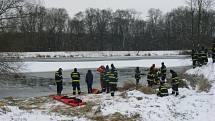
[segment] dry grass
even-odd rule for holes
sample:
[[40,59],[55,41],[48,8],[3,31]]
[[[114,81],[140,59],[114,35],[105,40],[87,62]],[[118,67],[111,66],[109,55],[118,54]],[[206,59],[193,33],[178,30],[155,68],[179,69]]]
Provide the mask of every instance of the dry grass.
[[187,75],[185,74],[186,81],[187,80],[189,80],[189,85],[194,89],[196,89],[200,92],[204,91],[207,92],[211,89],[212,86],[210,81],[206,79],[202,76],[192,75]]
[[[125,81],[123,85],[123,87],[119,87],[118,90],[122,92],[127,90],[135,90],[135,89],[140,91],[146,94],[155,94],[156,92],[154,88],[157,88],[155,87],[151,88],[153,87],[149,87],[145,85],[140,85],[140,83],[137,87],[136,84],[132,81]],[[124,97],[123,93],[120,95],[123,97]]]
[[123,85],[123,86],[118,88],[119,91],[132,90],[136,89],[136,85],[133,81],[127,80],[129,81],[125,81]]
[[201,79],[203,80],[199,80],[197,84],[197,90],[201,92],[203,91],[208,92],[209,92],[212,86],[210,82],[206,79]]
[[138,88],[138,90],[144,93],[145,94],[155,94],[156,92],[156,90],[150,87],[144,85],[140,85]]
[[90,119],[97,121],[134,121],[138,120],[140,116],[138,115],[140,114],[136,114],[131,117],[128,117],[123,115],[118,112],[116,113],[115,113],[111,115],[105,116],[103,116],[99,115],[101,116],[96,116]]

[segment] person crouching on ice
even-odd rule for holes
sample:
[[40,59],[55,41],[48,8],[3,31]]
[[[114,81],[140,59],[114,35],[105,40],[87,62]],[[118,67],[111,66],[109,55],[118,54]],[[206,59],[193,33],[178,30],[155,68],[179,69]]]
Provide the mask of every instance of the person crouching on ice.
[[78,91],[78,94],[81,94],[80,85],[80,74],[77,70],[77,68],[74,68],[74,70],[71,74],[72,81],[73,91],[73,95],[76,95],[76,87]]
[[91,70],[87,70],[89,71],[87,72],[85,82],[86,80],[88,90],[88,94],[92,93],[92,89],[93,79],[93,75]]
[[63,89],[63,83],[62,85],[63,81],[62,70],[62,68],[59,68],[59,70],[55,72],[55,80],[57,87],[57,95],[61,95],[61,93]]
[[[157,94],[157,95],[161,97],[170,95],[168,94],[168,90],[165,84],[165,82],[161,81],[160,83],[159,90]],[[162,80],[164,80],[164,78],[165,77],[160,77],[163,78]]]

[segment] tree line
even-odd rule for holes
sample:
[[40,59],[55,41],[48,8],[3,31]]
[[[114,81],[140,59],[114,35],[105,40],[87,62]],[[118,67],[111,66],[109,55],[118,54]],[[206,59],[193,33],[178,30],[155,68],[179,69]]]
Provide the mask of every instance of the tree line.
[[110,51],[115,50],[132,50],[136,51],[145,50],[159,50],[190,49],[199,44],[210,47],[215,35],[215,11],[210,8],[211,2],[213,0],[187,0],[187,7],[182,7],[176,8],[166,13],[162,13],[162,10],[151,8],[148,12],[148,16],[143,19],[140,13],[133,9],[121,10],[101,9],[89,8],[84,11],[78,12],[74,17],[70,17],[64,8],[46,8],[40,4],[35,4],[22,0],[0,0],[0,25],[0,51],[95,51],[106,50]]

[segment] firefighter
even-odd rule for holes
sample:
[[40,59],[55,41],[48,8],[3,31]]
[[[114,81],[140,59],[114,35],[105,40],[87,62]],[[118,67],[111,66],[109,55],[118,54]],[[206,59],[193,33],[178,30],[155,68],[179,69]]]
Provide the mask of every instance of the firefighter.
[[87,70],[89,71],[87,72],[85,80],[87,84],[88,92],[89,94],[92,93],[93,77],[93,75],[91,70]]
[[176,95],[175,96],[179,95],[178,87],[179,85],[179,79],[176,72],[172,70],[170,70],[170,72],[172,76],[172,82],[171,80],[172,88],[172,95]]
[[202,46],[199,52],[199,66],[200,66],[204,65],[205,55],[205,50],[203,46]]
[[163,61],[161,64],[160,73],[160,77],[163,78],[164,81],[166,78],[166,72],[167,70],[165,65]]
[[204,50],[204,57],[203,55],[204,61],[204,65],[207,65],[208,61],[208,51],[206,47]]
[[59,68],[58,71],[55,72],[55,80],[57,87],[57,95],[61,95],[61,93],[63,89],[63,83],[62,85],[63,81],[62,70],[62,68]]
[[212,46],[212,58],[214,64],[215,62],[215,41],[213,41]]
[[[161,83],[159,87],[159,91],[158,91],[157,95],[161,97],[170,95],[168,94],[168,90],[166,86],[165,87],[165,83],[161,81]],[[161,78],[164,79],[164,77]]]
[[136,66],[135,73],[136,85],[137,87],[139,83],[139,81],[141,78],[141,73],[138,66],[137,68]]
[[161,74],[159,70],[156,68],[155,67],[154,74],[154,79],[153,77],[154,83],[155,85],[159,85],[160,83],[160,78]]
[[111,73],[108,65],[106,65],[104,77],[104,85],[103,92],[109,93],[110,89],[109,84],[109,80],[110,82],[109,77],[110,73]]
[[117,89],[117,88],[118,74],[116,69],[112,64],[111,66],[111,70],[109,75],[108,76],[109,80],[109,84],[110,88],[111,96],[114,96],[114,94]]
[[147,78],[148,86],[153,86],[155,79],[155,73],[156,75],[155,68],[155,64],[153,64],[150,68],[148,74],[147,73]]
[[71,74],[72,81],[73,91],[73,95],[76,95],[76,87],[78,91],[78,94],[81,94],[80,85],[80,74],[77,70],[77,68],[74,68],[74,70]]
[[193,68],[196,68],[198,64],[198,55],[197,51],[193,49],[192,52],[191,56],[192,58],[193,64]]

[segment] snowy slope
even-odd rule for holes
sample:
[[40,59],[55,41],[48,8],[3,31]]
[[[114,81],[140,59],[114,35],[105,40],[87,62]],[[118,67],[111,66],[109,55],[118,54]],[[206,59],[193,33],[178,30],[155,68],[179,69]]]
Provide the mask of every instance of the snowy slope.
[[[179,89],[180,95],[179,97],[170,96],[164,97],[158,97],[155,95],[147,95],[135,90],[126,92],[128,98],[123,98],[118,96],[111,100],[103,99],[101,106],[101,108],[103,115],[109,115],[114,113],[119,112],[124,115],[131,117],[136,115],[140,115],[140,120],[149,121],[215,121],[215,116],[214,118],[215,112],[215,83],[213,83],[212,87],[209,93],[204,92],[198,93],[194,90],[190,89],[182,88]],[[209,64],[200,68],[192,69],[188,70],[186,73],[190,74],[201,75],[205,76],[205,77],[213,82],[215,74],[214,71],[214,64],[209,63]],[[169,92],[172,90],[170,88]],[[140,101],[140,96],[142,98]]]
[[215,63],[210,62],[213,60],[210,59],[208,64],[201,67],[196,67],[198,68],[187,70],[186,73],[189,74],[193,75],[204,76],[206,79],[211,80],[215,80]]
[[54,114],[48,114],[38,110],[33,110],[29,111],[21,110],[17,107],[13,106],[7,106],[6,109],[10,111],[5,113],[3,113],[5,112],[0,109],[0,120],[3,121],[55,121],[64,120],[81,121],[86,121],[88,120],[84,118],[72,117],[68,117],[60,115]]
[[[214,91],[209,93],[196,93],[195,91],[186,89],[180,89],[180,95],[185,95],[185,97],[181,96],[177,97],[172,96],[164,97],[158,97],[155,95],[147,95],[135,90],[127,92],[127,98],[125,99],[119,96],[114,99],[110,100],[108,100],[104,99],[103,103],[101,105],[101,110],[104,116],[105,115],[109,115],[118,112],[129,117],[136,116],[134,115],[138,115],[140,116],[140,120],[149,121],[188,121],[186,120],[193,121],[214,121],[215,109],[214,95]],[[142,100],[138,100],[138,96],[143,98]]]

